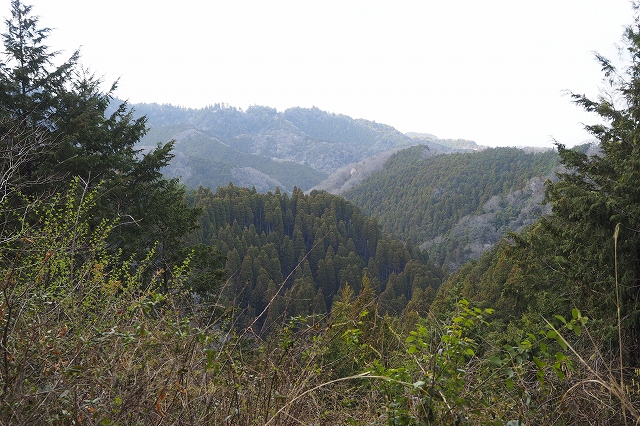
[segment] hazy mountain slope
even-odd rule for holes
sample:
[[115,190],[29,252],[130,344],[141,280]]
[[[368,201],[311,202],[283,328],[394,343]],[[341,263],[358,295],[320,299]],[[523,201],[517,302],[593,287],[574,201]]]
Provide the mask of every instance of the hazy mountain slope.
[[[399,147],[392,150],[371,156],[359,162],[349,164],[330,175],[312,189],[323,190],[338,195],[355,187],[361,183],[364,179],[373,173],[383,168],[386,162],[393,154],[407,147]],[[418,144],[426,146],[428,149],[422,152],[423,157],[440,154],[448,154],[456,152],[473,152],[479,150],[485,149],[486,147],[476,145],[473,141],[466,141],[461,140],[465,145],[458,141],[442,140],[433,135],[427,134],[409,134]]]
[[331,174],[328,178],[316,185],[310,190],[323,190],[336,195],[339,195],[361,183],[365,178],[382,168],[386,162],[397,150],[392,150],[369,157],[357,163],[352,163]]
[[431,156],[427,147],[417,146],[398,152],[390,157],[381,170],[374,173],[356,187],[343,193],[345,197],[379,220],[385,230],[406,239],[411,238],[414,243],[429,247],[433,257],[454,269],[470,258],[474,258],[493,245],[507,229],[514,229],[528,222],[542,211],[539,205],[543,192],[543,181],[552,174],[558,164],[557,152],[549,151],[542,153],[528,153],[521,149],[509,148],[493,148],[471,153]]
[[258,191],[265,192],[279,187],[289,190],[296,186],[309,187],[327,175],[308,166],[291,161],[286,161],[259,155],[242,152],[231,147],[226,141],[199,131],[191,127],[178,124],[178,125],[152,126],[144,141],[148,142],[174,139],[176,156],[164,174],[173,177],[180,177],[182,182],[188,186],[195,188],[202,186],[215,188],[232,182],[239,186],[255,186]]
[[413,139],[426,141],[436,143],[450,150],[463,151],[473,151],[482,150],[488,147],[478,145],[473,141],[462,139],[441,139],[434,135],[425,133],[420,133],[410,132],[405,134]]
[[284,190],[291,191],[295,185],[306,190],[325,179],[328,175],[347,165],[390,150],[426,143],[426,140],[408,137],[390,126],[322,111],[316,108],[292,108],[280,113],[271,107],[253,106],[244,111],[232,107],[217,105],[197,110],[157,104],[135,104],[136,115],[147,115],[150,132],[141,140],[141,145],[154,146],[157,142],[176,139],[176,153],[185,155],[171,164],[167,173],[173,176],[182,176],[183,182],[190,186],[196,183],[216,187],[229,178],[238,185],[242,182],[263,190],[274,190],[276,184],[281,184]]
[[554,179],[553,175],[545,176],[535,176],[525,183],[524,187],[504,194],[492,196],[483,206],[480,210],[464,216],[447,232],[421,244],[421,248],[427,248],[434,259],[451,270],[456,270],[472,259],[477,259],[485,252],[492,247],[509,231],[520,232],[527,226],[532,224],[540,215],[551,213],[550,205],[542,205],[545,190],[544,183],[546,178]]

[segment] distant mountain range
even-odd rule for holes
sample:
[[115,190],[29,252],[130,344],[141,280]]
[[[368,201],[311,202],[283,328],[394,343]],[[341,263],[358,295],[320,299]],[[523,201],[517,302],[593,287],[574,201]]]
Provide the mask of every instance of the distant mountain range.
[[169,177],[179,177],[188,188],[201,186],[214,188],[232,183],[237,186],[255,187],[259,192],[274,191],[277,187],[290,193],[295,187],[308,191],[326,179],[335,179],[332,175],[337,172],[342,173],[345,166],[350,171],[357,163],[371,159],[370,163],[377,164],[393,152],[416,145],[426,145],[432,154],[482,149],[472,141],[456,140],[442,140],[430,134],[404,134],[387,125],[322,111],[317,108],[293,108],[280,112],[268,107],[252,106],[245,111],[220,104],[197,110],[157,104],[133,104],[134,113],[148,117],[149,132],[140,142],[141,147],[153,147],[159,142],[176,141],[174,160],[165,172]]
[[558,165],[558,156],[552,150],[504,148],[488,148],[467,140],[440,139],[431,134],[419,133],[403,134],[391,126],[322,111],[317,108],[293,108],[280,112],[268,107],[254,106],[244,111],[224,104],[196,110],[157,104],[134,104],[135,114],[148,116],[149,133],[140,141],[140,148],[148,149],[160,142],[175,140],[175,157],[164,173],[169,177],[178,177],[189,188],[233,186],[253,188],[262,193],[279,191],[291,193],[296,187],[306,192],[321,190],[343,196],[379,221],[385,231],[428,250],[438,264],[455,270],[468,260],[477,258],[496,243],[506,231],[522,229],[548,210],[541,204],[544,194],[544,181],[553,177]]

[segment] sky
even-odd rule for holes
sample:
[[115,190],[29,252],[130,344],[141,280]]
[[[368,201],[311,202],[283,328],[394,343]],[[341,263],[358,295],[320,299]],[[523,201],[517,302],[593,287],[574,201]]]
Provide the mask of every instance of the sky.
[[[322,110],[390,125],[403,132],[431,133],[439,137],[470,139],[487,146],[531,146],[552,147],[554,139],[570,147],[591,138],[582,127],[599,120],[573,104],[566,91],[597,97],[602,87],[600,68],[594,58],[594,51],[616,60],[624,27],[632,22],[632,9],[628,0],[388,0],[180,0],[27,0],[42,25],[53,29],[47,44],[67,57],[79,47],[82,64],[109,84],[119,78],[117,97],[133,102],[164,103],[193,108],[222,103],[244,109],[252,105],[270,106],[280,111],[293,107],[316,107]],[[6,19],[10,13],[10,0],[0,0],[0,10]]]

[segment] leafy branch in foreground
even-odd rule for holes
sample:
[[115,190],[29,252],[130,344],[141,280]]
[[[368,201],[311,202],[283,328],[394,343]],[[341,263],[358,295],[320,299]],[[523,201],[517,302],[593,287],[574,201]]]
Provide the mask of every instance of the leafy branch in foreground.
[[[46,203],[34,203],[30,220],[24,220],[19,233],[5,240],[0,250],[0,424],[147,424],[152,423],[183,424],[257,423],[288,424],[292,418],[342,423],[349,417],[367,424],[375,411],[354,402],[364,395],[365,405],[377,399],[365,390],[346,385],[347,379],[337,380],[329,386],[318,386],[322,378],[336,373],[344,360],[326,352],[342,340],[343,327],[325,328],[323,318],[291,318],[284,327],[276,327],[268,339],[248,332],[238,334],[228,321],[234,306],[208,308],[209,298],[195,298],[192,291],[200,286],[198,279],[206,279],[208,289],[218,288],[211,280],[219,276],[206,273],[207,266],[191,260],[173,270],[167,292],[161,267],[153,263],[153,250],[141,261],[123,261],[107,247],[108,235],[114,224],[106,220],[96,224],[91,214],[96,194],[77,181],[69,190]],[[198,267],[197,277],[191,274],[191,262]]]
[[[527,334],[525,338],[501,347],[494,347],[489,331],[492,325],[488,320],[494,310],[473,307],[464,299],[458,302],[455,312],[447,323],[440,325],[432,318],[419,324],[406,338],[406,354],[401,361],[387,367],[382,359],[374,361],[368,371],[375,387],[386,397],[386,423],[395,425],[482,424],[500,425],[509,424],[546,424],[564,420],[567,414],[562,408],[572,401],[571,391],[581,383],[585,383],[583,369],[589,366],[563,334],[563,331],[549,323],[545,330]],[[585,330],[587,319],[575,308],[569,321],[560,315],[555,316],[564,329],[579,339]],[[616,391],[615,382],[602,376],[595,376],[598,381],[624,404],[630,403],[624,395]],[[575,368],[576,359],[582,368]]]
[[[133,423],[177,414],[176,405],[191,405],[190,398],[202,398],[209,380],[201,381],[213,367],[206,361],[215,342],[222,338],[219,331],[198,329],[196,319],[185,315],[183,297],[179,292],[171,295],[158,292],[159,282],[153,282],[144,290],[142,275],[151,264],[147,261],[135,266],[129,262],[120,262],[107,249],[105,239],[114,224],[104,221],[91,227],[88,214],[95,202],[96,192],[88,192],[76,181],[69,191],[45,204],[35,204],[35,221],[24,221],[16,238],[5,238],[0,251],[1,286],[0,319],[2,338],[0,345],[1,366],[0,371],[0,423],[5,424],[63,424],[92,422],[100,424]],[[176,289],[185,272],[184,268],[174,272]]]

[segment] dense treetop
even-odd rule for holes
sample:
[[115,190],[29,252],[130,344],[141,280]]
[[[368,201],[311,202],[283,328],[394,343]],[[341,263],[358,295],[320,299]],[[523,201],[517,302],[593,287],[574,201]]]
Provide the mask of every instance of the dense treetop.
[[196,237],[198,242],[209,244],[226,255],[226,268],[231,277],[227,288],[229,300],[234,300],[254,315],[259,314],[269,305],[269,316],[273,321],[281,315],[293,316],[327,312],[340,289],[348,285],[358,294],[363,277],[369,276],[373,290],[384,295],[383,309],[400,314],[416,291],[428,298],[434,295],[443,277],[441,270],[428,262],[426,254],[415,247],[405,245],[382,234],[376,221],[362,215],[360,211],[342,198],[323,192],[314,192],[307,196],[297,189],[289,196],[280,192],[264,194],[230,185],[218,189],[215,194],[208,189],[200,188],[190,196],[193,203],[204,211]]

